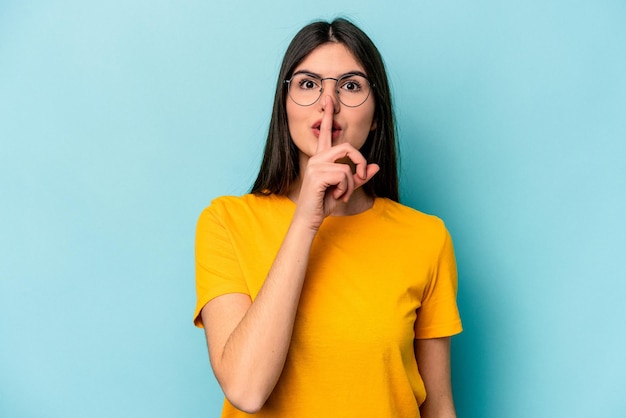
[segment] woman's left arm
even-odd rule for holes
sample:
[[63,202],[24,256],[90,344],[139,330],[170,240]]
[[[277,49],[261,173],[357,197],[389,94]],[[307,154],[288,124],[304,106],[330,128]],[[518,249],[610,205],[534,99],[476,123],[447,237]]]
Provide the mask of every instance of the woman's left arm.
[[420,413],[422,418],[456,418],[456,414],[453,400],[451,380],[450,353],[450,337],[443,338],[423,339],[416,339],[414,344],[415,348],[415,353],[420,374],[425,385],[427,397],[423,404],[420,407]]

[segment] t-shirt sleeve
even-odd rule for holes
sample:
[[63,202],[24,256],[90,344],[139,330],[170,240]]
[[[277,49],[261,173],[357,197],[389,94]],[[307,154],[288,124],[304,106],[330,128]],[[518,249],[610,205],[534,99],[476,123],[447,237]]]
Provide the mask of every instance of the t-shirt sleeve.
[[213,202],[213,204],[204,210],[200,216],[197,225],[195,247],[196,289],[197,300],[194,315],[194,324],[198,327],[203,327],[200,311],[209,301],[218,296],[230,293],[241,293],[250,294],[245,282],[231,237],[224,221],[225,208],[218,202]]
[[444,226],[443,238],[436,263],[433,268],[430,282],[424,293],[421,306],[417,311],[415,326],[415,339],[421,339],[447,337],[462,332],[462,326],[456,300],[458,285],[457,270],[452,240],[448,231]]

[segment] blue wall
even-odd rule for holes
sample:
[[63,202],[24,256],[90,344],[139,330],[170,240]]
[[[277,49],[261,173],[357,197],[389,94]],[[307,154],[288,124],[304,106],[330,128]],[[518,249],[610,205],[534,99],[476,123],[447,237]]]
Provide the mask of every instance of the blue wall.
[[193,245],[195,223],[200,210],[218,195],[245,193],[255,175],[269,118],[273,88],[282,53],[297,30],[312,19],[346,14],[370,34],[387,60],[395,97],[402,149],[402,192],[404,203],[444,218],[455,239],[460,275],[459,301],[466,331],[453,342],[454,389],[460,418],[619,417],[625,416],[626,330],[626,256],[626,3],[622,1],[431,2],[321,1],[307,6],[289,1],[260,2],[142,1],[2,1],[0,8],[0,417],[218,417],[222,397],[210,371],[202,332],[191,325],[194,296]]

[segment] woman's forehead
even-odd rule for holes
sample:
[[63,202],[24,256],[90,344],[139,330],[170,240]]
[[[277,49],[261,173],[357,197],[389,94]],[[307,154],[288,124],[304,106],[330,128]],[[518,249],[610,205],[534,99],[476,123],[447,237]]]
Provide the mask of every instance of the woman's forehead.
[[344,44],[336,42],[328,42],[317,47],[306,56],[296,67],[293,71],[306,71],[325,76],[339,76],[351,72],[359,72],[366,73],[363,67],[348,48]]

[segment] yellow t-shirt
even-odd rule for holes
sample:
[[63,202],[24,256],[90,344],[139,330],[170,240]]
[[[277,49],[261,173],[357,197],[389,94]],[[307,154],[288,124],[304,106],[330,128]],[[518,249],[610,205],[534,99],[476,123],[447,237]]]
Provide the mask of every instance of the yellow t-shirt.
[[[462,329],[456,302],[457,275],[452,243],[443,221],[387,199],[377,197],[372,208],[358,215],[326,218],[313,243],[307,272],[295,321],[291,345],[281,377],[265,405],[254,417],[316,418],[327,417],[419,417],[419,406],[427,396],[415,360],[413,340],[449,336],[459,333]],[[197,303],[194,315],[194,323],[201,328],[200,310],[208,301],[223,294],[241,292],[256,297],[286,233],[296,206],[287,197],[245,195],[241,197],[220,197],[204,210],[198,222],[196,241],[196,277]],[[249,417],[225,400],[222,417]]]

